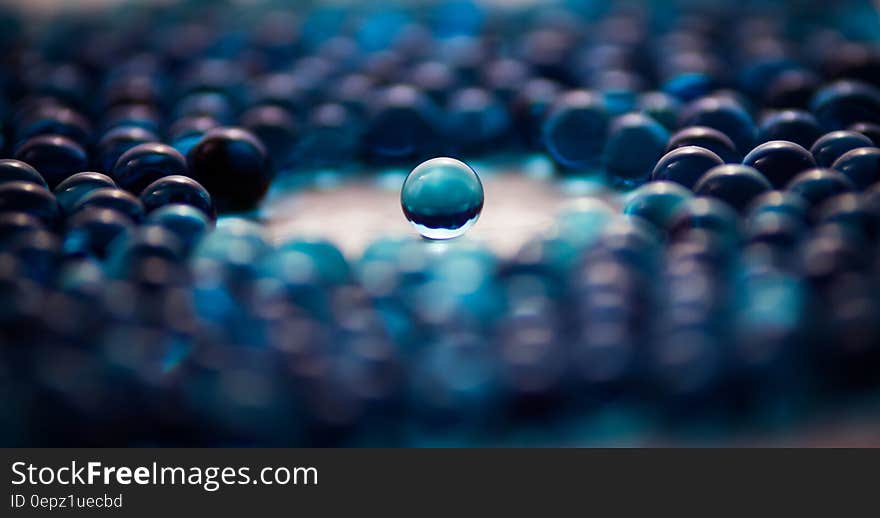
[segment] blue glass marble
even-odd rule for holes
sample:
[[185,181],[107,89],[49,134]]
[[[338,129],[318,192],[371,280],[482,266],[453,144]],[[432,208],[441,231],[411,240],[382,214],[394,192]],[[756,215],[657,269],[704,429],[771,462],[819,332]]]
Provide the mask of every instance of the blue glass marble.
[[69,218],[61,246],[63,255],[67,258],[92,257],[99,259],[105,258],[109,246],[117,237],[129,233],[134,227],[134,223],[126,214],[110,208],[92,207],[77,212]]
[[510,109],[514,121],[513,128],[518,134],[523,143],[530,149],[536,150],[541,148],[541,125],[547,113],[555,102],[561,88],[556,82],[543,78],[536,78],[528,81],[513,100]]
[[342,167],[353,160],[359,150],[359,138],[361,134],[361,129],[348,111],[343,105],[330,103],[317,106],[310,115],[308,123],[299,140],[294,147],[291,163],[302,168],[323,168]]
[[824,87],[817,92],[810,105],[811,112],[815,115],[820,124],[826,131],[843,130],[858,122],[880,122],[880,90],[870,85],[856,81],[848,80],[840,80]]
[[133,222],[139,222],[143,219],[144,213],[143,205],[139,199],[125,190],[114,188],[100,188],[91,191],[80,199],[73,205],[71,213],[75,213],[90,208],[108,208],[113,209],[122,213],[129,217]]
[[831,197],[854,190],[855,186],[844,174],[832,169],[822,169],[818,168],[805,171],[799,174],[789,182],[785,190],[802,196],[812,208],[816,208]]
[[278,168],[282,168],[288,165],[295,145],[299,137],[300,130],[293,115],[281,106],[271,105],[261,105],[251,108],[241,115],[239,122],[245,128],[251,132],[265,145],[273,163]]
[[863,190],[875,183],[880,179],[880,148],[872,147],[868,148],[860,148],[849,151],[845,153],[834,162],[831,167],[847,176],[859,190]]
[[848,127],[847,129],[861,134],[867,137],[871,140],[874,147],[878,147],[878,143],[880,143],[880,123],[862,122],[858,122]]
[[201,184],[189,177],[180,175],[170,175],[159,179],[150,184],[141,192],[140,197],[147,214],[167,204],[182,204],[192,206],[200,210],[211,219],[215,218],[216,214],[210,194]]
[[459,80],[450,66],[444,63],[436,61],[426,61],[418,64],[413,67],[409,75],[409,82],[414,86],[427,94],[435,102],[439,104],[445,104],[449,96],[458,86]]
[[765,107],[776,109],[806,109],[821,84],[819,77],[813,72],[808,70],[800,70],[793,69],[784,72],[776,76],[764,89],[763,98]]
[[736,243],[740,234],[738,214],[730,206],[715,199],[706,197],[695,197],[686,201],[673,218],[669,230],[669,235],[672,240],[685,240],[691,230],[700,230],[708,232],[730,244]]
[[667,130],[672,131],[677,128],[679,111],[681,107],[679,100],[663,92],[651,91],[640,95],[637,100],[637,108],[640,112],[645,113],[664,126]]
[[60,215],[59,207],[55,197],[50,191],[39,185],[30,182],[18,181],[13,181],[0,184],[0,213],[11,212],[23,212],[38,218],[50,227],[56,223]]
[[43,176],[50,188],[54,188],[60,182],[71,175],[88,169],[88,157],[86,151],[74,141],[62,136],[52,135],[39,135],[28,140],[18,147],[14,157],[31,165]]
[[119,159],[125,152],[138,145],[153,142],[157,142],[159,140],[155,133],[142,127],[125,125],[113,128],[105,133],[98,142],[96,148],[96,165],[100,171],[110,174]]
[[668,94],[684,102],[689,102],[695,100],[708,94],[715,88],[715,81],[708,74],[700,73],[684,73],[675,76],[667,80],[663,85],[663,91]]
[[727,96],[718,95],[700,98],[684,107],[681,113],[679,122],[681,127],[692,126],[706,126],[717,130],[728,136],[734,143],[740,154],[746,154],[753,146],[757,130],[750,114],[739,102]]
[[819,167],[831,167],[836,160],[845,153],[854,149],[874,146],[871,140],[862,134],[854,131],[839,130],[827,133],[818,139],[813,145],[810,150],[814,157]]
[[750,219],[765,212],[776,213],[781,213],[802,222],[806,222],[807,218],[808,205],[806,200],[799,195],[786,191],[772,191],[763,194],[754,199],[747,210]]
[[60,183],[53,191],[62,210],[66,214],[70,214],[78,201],[87,194],[97,189],[106,188],[117,188],[116,183],[109,177],[103,174],[95,172],[82,172],[72,175]]
[[631,113],[617,118],[612,122],[608,138],[602,157],[605,170],[614,182],[629,186],[638,185],[649,179],[657,160],[663,155],[669,135],[663,126],[649,116],[641,113]]
[[745,233],[746,241],[753,244],[759,243],[786,250],[792,250],[799,242],[806,232],[806,226],[802,220],[783,212],[760,212],[747,219]]
[[161,143],[154,142],[141,144],[131,148],[120,156],[113,169],[112,176],[120,187],[134,194],[139,194],[146,187],[160,178],[171,175],[186,175],[188,171],[186,159],[182,154],[172,147]]
[[479,88],[466,88],[455,92],[451,97],[445,112],[445,130],[447,138],[456,150],[466,153],[479,152],[497,148],[501,140],[506,134],[509,128],[510,122],[508,111],[498,98],[489,91]]
[[143,267],[148,266],[152,259],[169,262],[173,265],[179,262],[184,256],[184,248],[183,244],[174,233],[161,226],[155,225],[147,225],[136,228],[132,232],[121,234],[108,245],[106,255],[106,266],[108,274],[117,278],[124,278],[143,273]]
[[776,188],[782,188],[794,177],[801,172],[816,167],[815,161],[811,153],[799,145],[792,142],[782,141],[770,141],[756,147],[745,156],[743,164],[753,167],[762,173],[771,183]]
[[20,235],[12,241],[8,250],[18,258],[25,275],[34,280],[44,284],[52,283],[58,268],[60,248],[58,238],[52,233],[46,230],[39,230]]
[[602,97],[594,92],[579,90],[565,92],[557,100],[544,121],[542,128],[542,141],[553,159],[567,169],[586,169],[598,164],[606,141],[609,123],[609,114]]
[[303,254],[310,257],[318,274],[318,282],[327,286],[340,286],[350,281],[351,277],[350,267],[341,251],[329,241],[314,239],[298,239],[282,243],[277,249],[282,252],[294,252]]
[[766,177],[754,168],[745,165],[735,164],[726,164],[712,168],[708,171],[698,180],[693,189],[695,194],[699,196],[706,196],[718,199],[725,202],[740,213],[758,196],[774,189]]
[[209,130],[187,156],[190,174],[210,192],[217,211],[244,211],[254,209],[265,194],[274,173],[269,162],[268,154],[262,143],[250,132],[241,128],[231,127],[222,127]]
[[0,184],[11,181],[24,181],[37,184],[43,187],[48,187],[45,181],[38,171],[28,164],[19,160],[11,159],[0,159]]
[[54,104],[44,104],[29,112],[26,116],[17,121],[15,133],[15,142],[21,143],[35,136],[42,135],[58,135],[66,137],[84,147],[89,145],[91,138],[91,126],[83,115],[68,107]]
[[628,215],[637,216],[651,223],[659,230],[665,233],[669,229],[674,218],[682,207],[693,196],[689,190],[677,183],[669,181],[655,180],[640,187],[628,194],[623,205],[623,213]]
[[172,203],[159,207],[148,214],[145,223],[159,225],[174,233],[179,239],[183,245],[187,254],[193,249],[203,236],[211,230],[213,224],[209,218],[204,212],[191,205]]
[[[102,119],[101,129],[104,134],[120,127],[135,128],[141,128],[152,134],[157,134],[160,130],[160,116],[156,109],[152,105],[138,104],[126,104],[113,106]],[[156,138],[146,141],[156,141]]]
[[185,97],[177,103],[173,113],[173,119],[175,120],[186,117],[199,117],[204,116],[212,118],[222,124],[231,122],[233,119],[233,109],[228,97],[222,93],[216,92],[196,92]]
[[758,143],[780,140],[793,142],[807,149],[811,148],[816,141],[823,133],[816,118],[808,112],[796,110],[785,110],[772,113],[763,120],[759,127],[757,139]]
[[662,180],[676,182],[690,189],[707,171],[724,163],[718,155],[707,149],[696,146],[685,146],[673,150],[663,155],[654,168],[651,176],[652,180]]
[[45,229],[45,225],[42,220],[35,216],[26,212],[10,211],[8,212],[0,212],[0,251],[5,250],[16,236],[38,230]]
[[439,131],[440,117],[439,111],[431,99],[423,92],[411,86],[405,85],[395,85],[378,91],[370,106],[364,142],[365,148],[371,157],[380,161],[392,161],[409,160],[423,156],[437,145],[434,140]]
[[731,139],[723,133],[715,129],[702,126],[692,126],[682,129],[675,133],[669,138],[666,149],[668,151],[687,146],[697,146],[710,150],[720,157],[726,163],[737,163],[741,161],[742,156],[737,150],[735,145]]
[[475,171],[466,164],[455,159],[442,157],[429,160],[421,164],[410,172],[403,184],[401,192],[401,204],[405,217],[423,237],[430,239],[448,239],[460,236],[477,221],[482,210],[484,198],[482,185]]
[[880,235],[880,204],[870,202],[866,196],[861,196],[856,193],[844,193],[828,199],[820,208],[818,220],[818,224],[834,223],[843,225],[859,233],[872,243],[876,243]]

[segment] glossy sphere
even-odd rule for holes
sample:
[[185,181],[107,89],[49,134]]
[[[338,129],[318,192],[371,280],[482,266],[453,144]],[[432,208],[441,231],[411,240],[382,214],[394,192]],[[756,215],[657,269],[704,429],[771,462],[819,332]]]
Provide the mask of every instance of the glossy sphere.
[[190,205],[176,204],[166,204],[151,212],[147,215],[146,223],[160,225],[175,234],[183,244],[187,251],[191,250],[206,233],[211,229],[212,223],[203,211]]
[[637,103],[638,110],[646,114],[664,126],[668,130],[672,130],[677,126],[678,114],[680,107],[680,102],[675,98],[663,92],[648,92],[639,96]]
[[449,158],[435,158],[422,163],[409,174],[404,182],[401,193],[401,203],[405,217],[423,237],[430,239],[447,239],[460,236],[477,220],[483,207],[484,196],[481,182],[475,171],[462,162]]
[[779,247],[783,250],[788,250],[797,245],[804,233],[806,227],[802,220],[782,212],[761,212],[750,218],[746,223],[745,236],[748,243],[761,243],[775,247]]
[[171,175],[187,175],[187,165],[185,157],[173,147],[159,143],[145,143],[133,147],[120,156],[113,170],[113,176],[120,187],[134,194],[140,193],[146,186],[163,177]]
[[810,113],[796,110],[784,110],[770,115],[762,122],[759,128],[757,142],[762,143],[777,140],[789,141],[798,144],[807,149],[811,147],[822,134],[818,121]]
[[752,148],[756,133],[755,125],[752,118],[743,106],[733,99],[727,96],[718,95],[702,98],[690,104],[683,109],[680,119],[680,126],[705,126],[713,128],[727,135],[734,143],[738,151],[743,154]]
[[24,142],[17,150],[15,158],[31,165],[43,176],[50,188],[53,188],[67,177],[77,172],[87,170],[88,158],[84,149],[74,141],[63,136],[51,135],[40,135],[32,138]]
[[845,153],[854,149],[874,146],[873,142],[869,138],[862,134],[854,131],[839,130],[828,133],[819,138],[813,145],[810,150],[814,157],[819,167],[831,167],[834,162]]
[[631,113],[615,119],[611,127],[609,138],[605,146],[603,157],[605,169],[612,179],[624,185],[638,185],[650,178],[652,170],[656,162],[663,154],[669,134],[662,125],[647,115],[636,113]]
[[62,253],[67,257],[95,257],[101,259],[105,257],[109,246],[116,238],[129,232],[135,227],[132,220],[124,214],[114,209],[97,207],[91,207],[77,212],[69,219],[62,245]]
[[97,145],[97,158],[96,165],[101,172],[112,173],[114,167],[119,159],[125,152],[138,145],[158,141],[156,134],[149,130],[138,126],[121,126],[109,130],[100,140]]
[[67,214],[72,212],[73,208],[80,199],[92,191],[103,188],[117,188],[117,186],[111,178],[103,174],[95,172],[81,172],[73,175],[64,180],[54,189],[54,193],[63,212]]
[[816,165],[812,155],[803,147],[791,142],[783,141],[772,141],[760,145],[747,154],[743,161],[743,164],[753,167],[762,173],[776,189],[783,187],[795,176],[801,172],[815,167]]
[[101,188],[92,191],[84,196],[77,202],[73,206],[72,212],[76,213],[91,207],[98,208],[108,208],[113,209],[127,216],[134,222],[139,222],[142,220],[144,213],[143,205],[139,199],[126,191],[116,188]]
[[861,196],[855,193],[846,193],[831,198],[824,203],[820,209],[819,223],[834,223],[843,225],[853,230],[874,243],[880,235],[880,205],[870,203],[866,196]]
[[670,228],[675,216],[684,205],[692,196],[691,192],[677,183],[666,181],[654,181],[640,187],[628,195],[623,207],[623,212],[628,215],[637,216],[651,223],[658,229],[664,232]]
[[607,109],[601,96],[591,92],[578,90],[563,94],[553,106],[542,127],[542,139],[552,158],[563,167],[574,169],[588,168],[597,164],[603,150],[608,131],[609,117]]
[[189,153],[187,159],[192,176],[210,192],[218,211],[241,211],[254,209],[265,194],[273,175],[266,149],[254,135],[244,129],[227,127],[210,130]]
[[15,212],[23,212],[39,219],[48,226],[52,226],[59,218],[59,210],[57,202],[53,194],[42,186],[28,182],[16,181],[0,184],[0,213]]
[[676,182],[688,188],[692,188],[695,184],[706,172],[715,167],[723,165],[723,161],[719,156],[705,148],[694,146],[685,146],[671,151],[664,155],[657,163],[651,175],[653,180],[664,180]]
[[446,112],[445,128],[449,139],[455,147],[463,152],[477,152],[482,151],[492,144],[497,144],[506,133],[509,127],[509,115],[504,105],[489,91],[478,88],[467,88],[454,93],[449,102]]
[[757,197],[749,206],[747,212],[751,218],[763,213],[781,213],[802,222],[806,221],[808,205],[805,199],[799,195],[788,191],[771,191]]
[[738,215],[729,206],[712,198],[696,197],[686,201],[678,211],[671,222],[669,234],[673,240],[684,240],[694,230],[698,229],[708,232],[729,243],[733,243],[739,238]]
[[0,212],[0,250],[5,250],[16,236],[20,234],[29,233],[38,230],[45,229],[44,223],[40,219],[33,215],[25,212],[10,211],[8,212]]
[[327,103],[316,107],[311,114],[307,127],[293,149],[292,163],[299,167],[312,168],[329,168],[343,166],[353,160],[358,149],[358,139],[360,135],[360,129],[351,116],[347,108],[340,104]]
[[742,212],[756,197],[765,192],[771,191],[773,187],[763,174],[751,167],[737,164],[725,164],[711,169],[698,180],[694,187],[694,192],[699,196],[707,196],[724,201],[737,211]]
[[734,143],[730,138],[723,133],[715,129],[702,126],[693,126],[683,129],[672,135],[669,140],[666,150],[671,151],[678,148],[688,146],[698,146],[709,150],[715,153],[726,163],[736,163],[740,162],[742,155],[738,152]]
[[424,93],[417,89],[406,85],[395,85],[382,90],[371,104],[364,143],[371,157],[381,161],[393,161],[409,159],[423,155],[434,145],[432,141],[438,133],[438,115],[436,106]]
[[872,147],[868,148],[860,148],[849,151],[844,154],[832,164],[832,168],[846,175],[855,185],[857,189],[861,190],[865,189],[876,182],[880,179],[880,148]]
[[849,126],[848,130],[859,133],[867,137],[872,141],[872,145],[876,147],[880,141],[880,123],[860,122]]
[[811,111],[817,118],[821,126],[828,131],[845,129],[858,122],[880,122],[880,90],[867,84],[856,81],[843,80],[831,84],[821,89],[816,95],[811,103]]
[[854,189],[853,183],[845,176],[839,172],[832,169],[812,169],[799,174],[793,178],[787,187],[787,191],[800,195],[807,201],[811,208],[817,207],[830,198]]
[[0,184],[12,181],[23,181],[37,184],[43,187],[48,187],[42,176],[33,167],[26,163],[18,160],[10,159],[2,159],[0,162]]
[[165,205],[172,204],[180,204],[189,205],[202,211],[207,216],[212,219],[216,216],[211,196],[203,186],[191,178],[179,175],[171,175],[157,180],[145,188],[140,196],[146,212],[149,213]]

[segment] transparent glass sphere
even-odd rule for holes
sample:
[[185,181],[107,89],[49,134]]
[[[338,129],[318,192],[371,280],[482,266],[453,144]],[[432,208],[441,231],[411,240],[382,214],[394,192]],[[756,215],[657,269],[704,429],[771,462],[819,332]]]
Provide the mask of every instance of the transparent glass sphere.
[[405,180],[401,192],[401,205],[406,218],[423,237],[437,240],[454,238],[460,236],[477,221],[483,207],[484,195],[481,182],[475,171],[466,164],[453,158],[443,157],[432,159],[424,162],[411,171]]

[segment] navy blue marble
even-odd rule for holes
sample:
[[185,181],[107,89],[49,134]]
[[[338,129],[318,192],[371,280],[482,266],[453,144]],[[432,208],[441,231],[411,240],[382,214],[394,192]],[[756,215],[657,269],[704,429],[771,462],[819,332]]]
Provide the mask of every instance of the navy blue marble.
[[859,148],[846,152],[835,161],[831,167],[847,176],[853,183],[857,189],[863,190],[880,180],[880,148],[871,147],[869,148]]
[[48,187],[46,182],[36,169],[24,162],[13,159],[0,159],[0,183],[12,181],[22,181],[34,183],[43,187]]
[[795,176],[801,172],[816,167],[816,163],[811,153],[798,144],[786,141],[770,141],[757,146],[745,156],[743,163],[760,171],[771,183],[776,188],[782,188]]
[[847,152],[858,148],[875,146],[869,138],[862,134],[854,131],[838,130],[826,134],[819,138],[813,145],[810,150],[814,157],[819,167],[831,167],[834,162],[841,156]]
[[46,188],[31,182],[13,181],[0,184],[0,213],[11,212],[23,212],[31,215],[39,219],[51,228],[60,218],[60,210],[55,196]]
[[688,188],[692,188],[701,177],[712,168],[723,165],[723,161],[718,155],[707,149],[696,146],[685,146],[673,150],[667,153],[659,160],[654,168],[651,176],[652,180],[664,180],[676,182]]
[[254,209],[265,194],[274,174],[265,147],[253,134],[241,128],[229,127],[222,127],[209,130],[187,156],[187,161],[191,175],[208,190],[218,211],[242,211]]
[[14,157],[31,165],[43,176],[49,187],[53,188],[66,178],[75,173],[88,170],[88,156],[85,150],[74,141],[65,137],[56,135],[39,135],[28,140],[18,147]]
[[161,143],[154,142],[141,144],[133,147],[121,155],[114,166],[112,176],[120,187],[134,194],[138,194],[151,183],[163,177],[171,175],[188,175],[188,169],[186,159],[182,154],[172,147]]
[[566,169],[585,169],[598,165],[607,137],[609,122],[609,114],[603,98],[596,93],[582,90],[565,92],[556,101],[543,123],[542,132],[543,143],[553,159]]
[[672,135],[669,139],[666,150],[671,151],[678,148],[688,146],[698,146],[709,150],[715,153],[726,163],[739,163],[743,156],[738,152],[734,143],[727,135],[715,129],[703,126],[691,126],[680,130]]
[[638,185],[649,179],[657,160],[663,155],[669,135],[666,129],[659,123],[647,115],[639,113],[630,113],[613,120],[603,153],[603,162],[606,172],[614,182],[624,185]]
[[87,194],[97,189],[106,188],[117,188],[116,184],[110,177],[100,173],[94,172],[80,172],[69,177],[59,184],[53,191],[64,214],[70,214],[78,201]]
[[718,199],[725,202],[739,212],[743,212],[750,203],[761,194],[772,190],[773,186],[765,176],[757,170],[749,166],[737,164],[725,164],[711,169],[698,180],[694,187],[694,192],[699,196],[706,196]]
[[215,209],[210,194],[201,184],[191,178],[180,175],[171,175],[159,179],[149,185],[141,192],[140,197],[145,209],[148,214],[168,204],[180,204],[189,205],[200,210],[207,216],[212,219],[216,217]]

